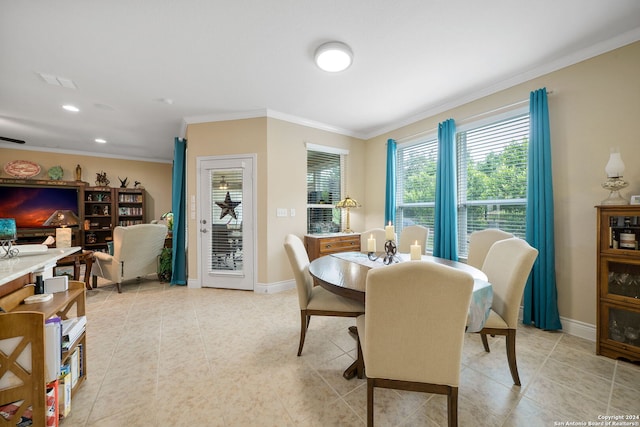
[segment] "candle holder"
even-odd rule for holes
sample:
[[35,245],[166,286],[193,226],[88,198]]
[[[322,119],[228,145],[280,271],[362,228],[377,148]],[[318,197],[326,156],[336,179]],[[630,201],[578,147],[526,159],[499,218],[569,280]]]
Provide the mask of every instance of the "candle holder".
[[377,257],[375,252],[368,252],[368,259],[371,261],[376,261],[379,257],[378,255]]
[[399,262],[401,260],[396,256],[397,250],[396,243],[392,240],[387,240],[384,245],[385,251],[385,255],[382,262],[386,265]]
[[10,258],[14,257],[18,255],[19,251],[16,247],[12,247],[12,240],[0,240],[0,258]]

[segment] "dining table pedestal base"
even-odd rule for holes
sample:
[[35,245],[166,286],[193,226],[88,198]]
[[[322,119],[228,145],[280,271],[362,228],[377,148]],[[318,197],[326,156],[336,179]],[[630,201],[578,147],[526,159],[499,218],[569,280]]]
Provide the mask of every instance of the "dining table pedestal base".
[[[352,379],[356,376],[361,380],[364,376],[364,363],[361,359],[361,352],[359,348],[357,350],[358,357],[343,373],[343,377],[348,380]],[[358,331],[356,326],[350,326],[348,329],[349,332],[359,344],[358,335]]]

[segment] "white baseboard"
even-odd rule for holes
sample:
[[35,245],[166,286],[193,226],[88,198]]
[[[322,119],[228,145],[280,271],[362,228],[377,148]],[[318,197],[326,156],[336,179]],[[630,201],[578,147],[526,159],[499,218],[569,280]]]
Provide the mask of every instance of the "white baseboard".
[[254,293],[269,294],[276,293],[295,288],[296,284],[295,285],[295,280],[288,280],[286,281],[279,282],[268,284],[264,284],[258,283],[254,289]]
[[[562,327],[562,331],[565,333],[595,342],[596,340],[596,329],[595,325],[594,325],[560,316],[560,319]],[[521,305],[519,312],[519,321],[522,322],[522,311],[523,309]]]
[[187,287],[190,288],[200,288],[202,287],[199,279],[188,279],[187,282]]
[[562,317],[560,319],[563,327],[563,331],[568,334],[589,340],[595,342],[596,340],[596,329],[595,325],[594,325],[579,321]]

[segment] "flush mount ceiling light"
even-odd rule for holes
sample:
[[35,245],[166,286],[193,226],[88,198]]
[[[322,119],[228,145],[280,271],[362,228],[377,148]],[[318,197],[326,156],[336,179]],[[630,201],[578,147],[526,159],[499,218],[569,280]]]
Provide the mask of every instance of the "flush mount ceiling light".
[[323,70],[329,72],[339,72],[347,69],[352,63],[353,57],[353,53],[350,48],[346,44],[339,42],[328,42],[318,47],[315,54],[315,60],[318,67]]
[[107,142],[105,139],[101,138],[95,138],[94,142],[99,143],[103,144]]

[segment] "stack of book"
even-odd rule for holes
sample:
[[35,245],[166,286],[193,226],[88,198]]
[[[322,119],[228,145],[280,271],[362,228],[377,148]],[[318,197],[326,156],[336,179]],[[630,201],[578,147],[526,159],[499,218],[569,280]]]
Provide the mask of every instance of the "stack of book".
[[62,350],[67,351],[72,348],[75,343],[85,330],[87,321],[86,316],[81,316],[77,317],[71,318],[62,321]]

